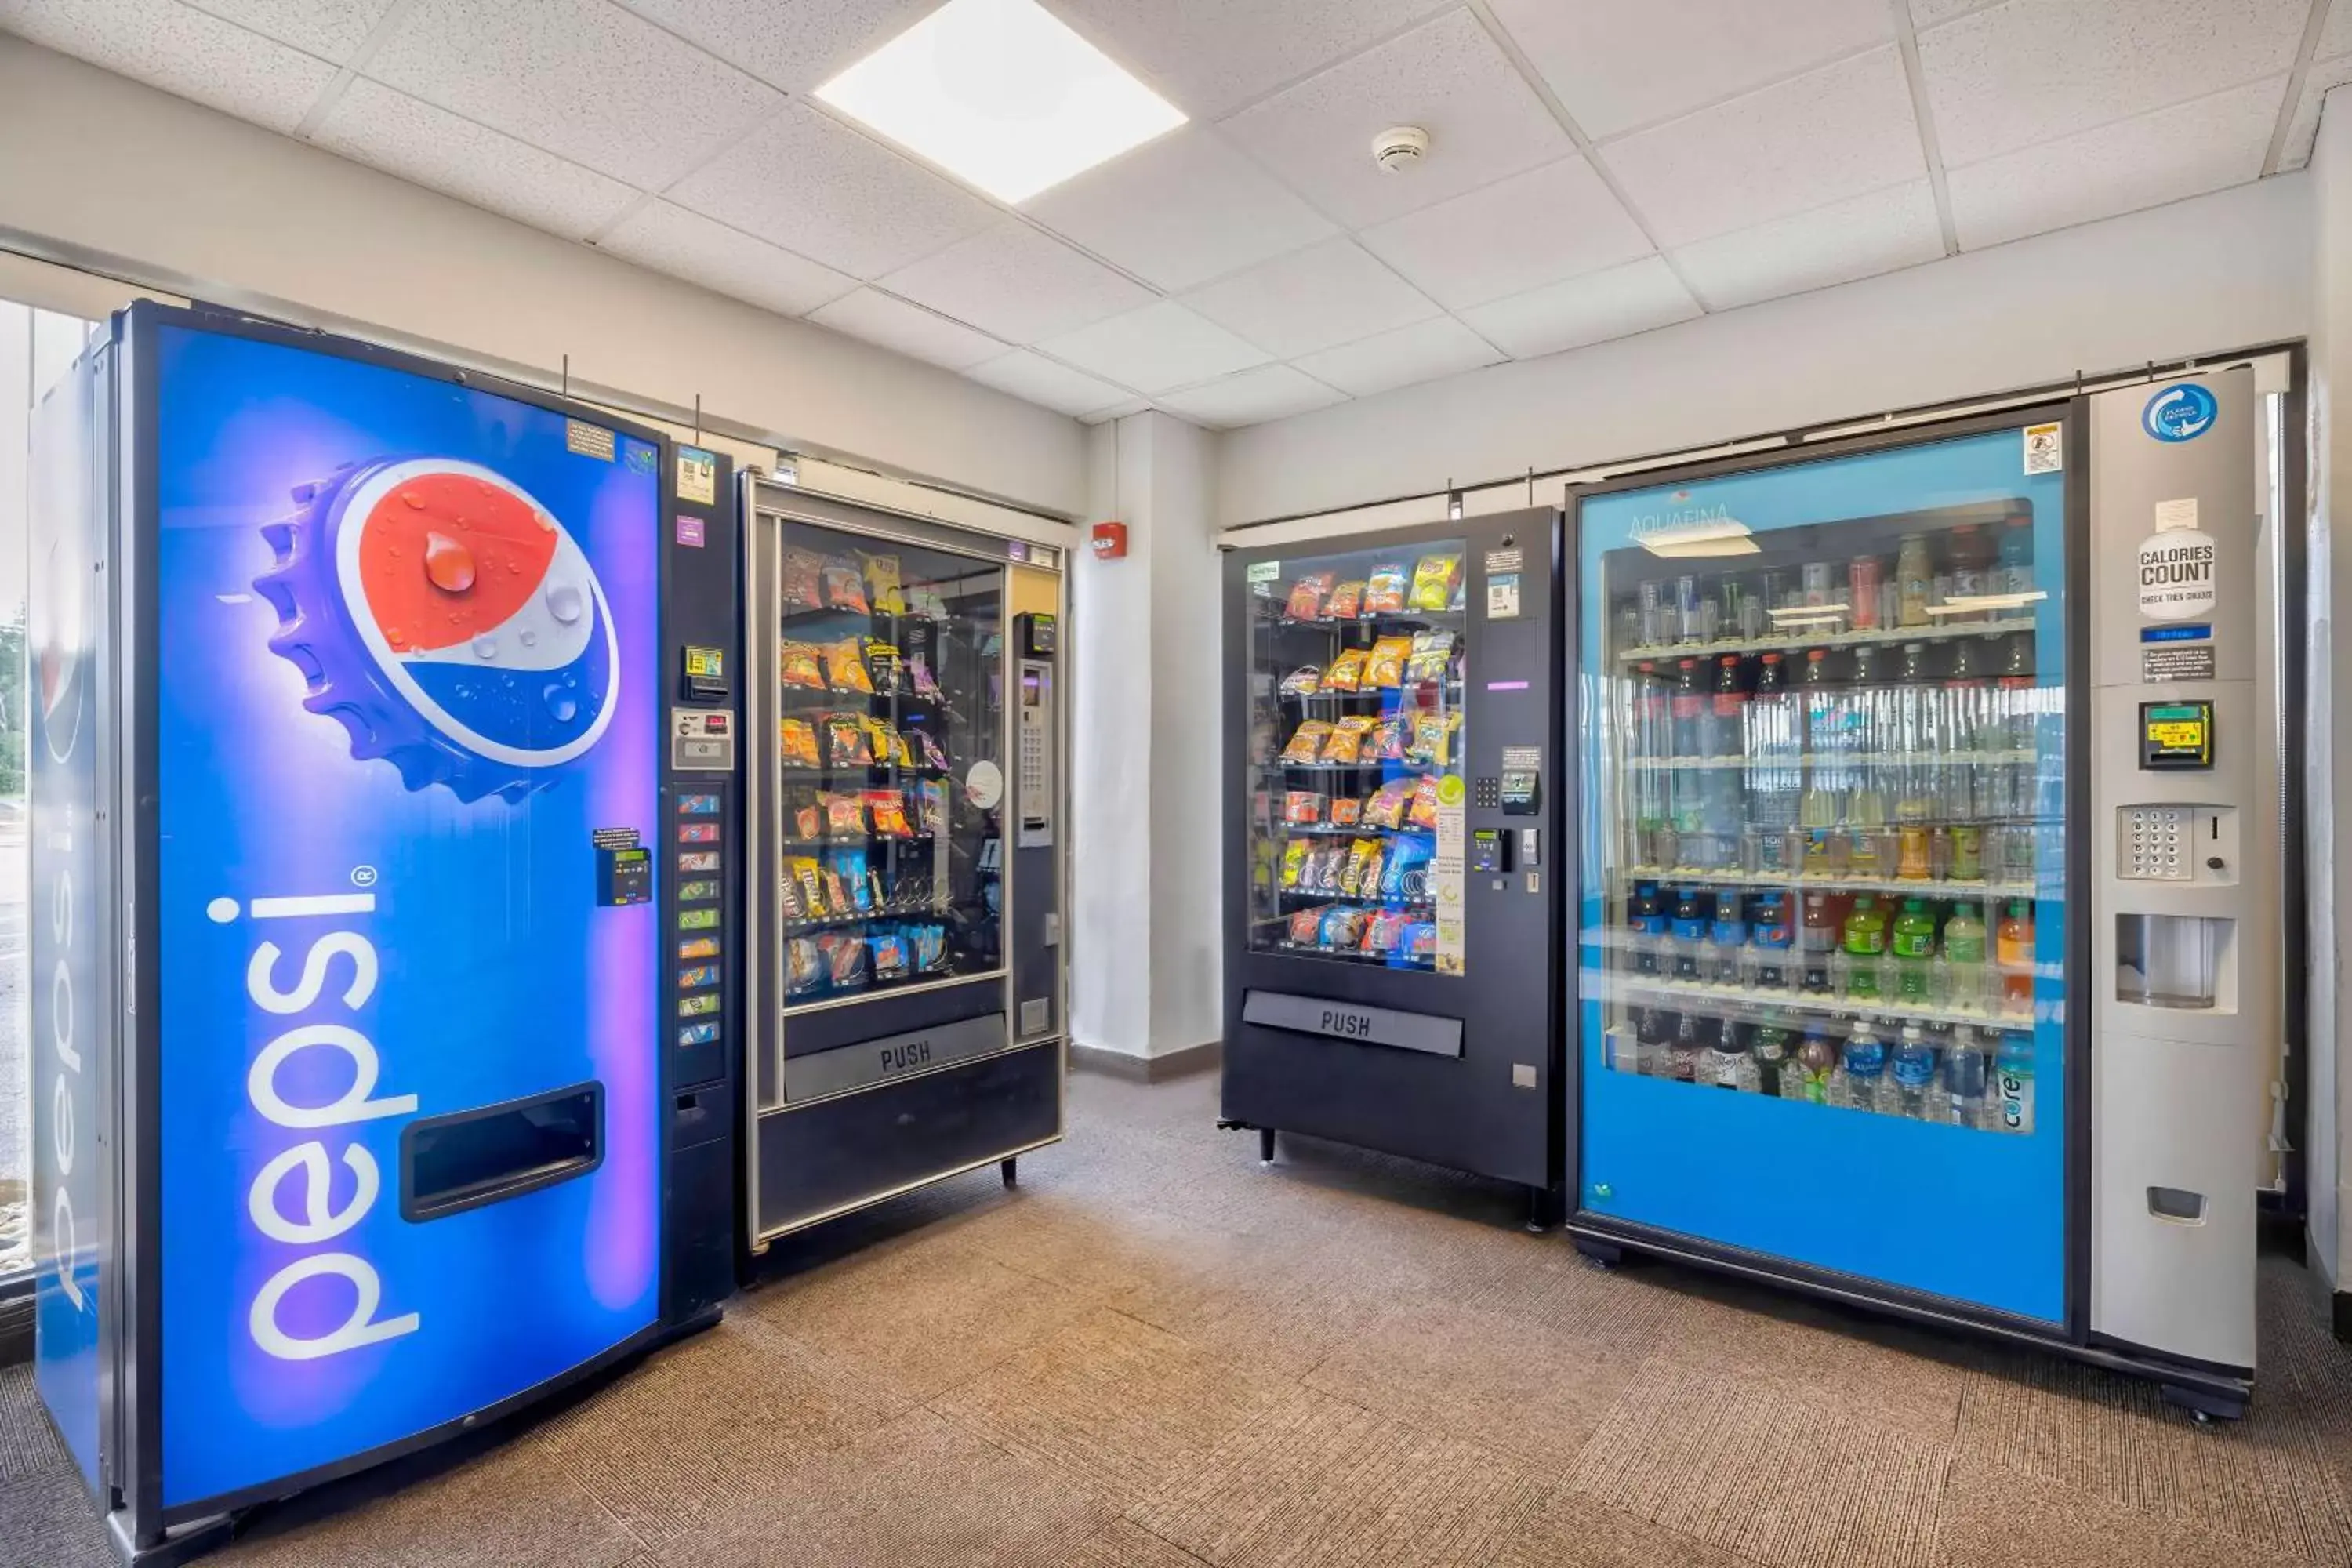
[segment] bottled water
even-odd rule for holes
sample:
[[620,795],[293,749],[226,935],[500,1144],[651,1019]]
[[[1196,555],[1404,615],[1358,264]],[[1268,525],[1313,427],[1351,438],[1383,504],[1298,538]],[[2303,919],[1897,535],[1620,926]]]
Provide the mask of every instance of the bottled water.
[[2004,1131],[2032,1134],[2034,1123],[2033,1037],[2022,1033],[2002,1034],[1995,1061],[1995,1080],[1998,1096],[2000,1124]]
[[1937,1076],[1937,1053],[1918,1025],[1907,1025],[1903,1028],[1887,1074],[1893,1093],[1893,1112],[1915,1120],[1927,1120],[1932,1114]]
[[1885,1044],[1864,1020],[1855,1020],[1839,1061],[1831,1089],[1831,1102],[1851,1109],[1872,1110],[1880,1110],[1886,1079],[1887,1053]]
[[1973,1027],[1962,1025],[1956,1029],[1943,1059],[1941,1078],[1945,1098],[1937,1119],[1964,1128],[1983,1129],[1988,1123],[1988,1095],[1990,1080],[1990,1061]]

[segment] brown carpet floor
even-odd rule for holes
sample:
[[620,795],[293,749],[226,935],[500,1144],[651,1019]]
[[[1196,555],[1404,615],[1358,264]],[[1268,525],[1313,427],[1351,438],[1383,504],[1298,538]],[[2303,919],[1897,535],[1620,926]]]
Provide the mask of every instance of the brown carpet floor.
[[[1024,1161],[1017,1191],[989,1172],[947,1184],[793,1244],[775,1281],[735,1301],[722,1327],[669,1349],[498,1442],[324,1490],[265,1518],[214,1562],[225,1568],[667,1568],[698,1565],[1075,1564],[1082,1568],[1402,1568],[1414,1564],[1671,1568],[2157,1568],[2352,1565],[2352,1349],[2330,1342],[2302,1269],[2264,1260],[2263,1382],[2248,1421],[2200,1431],[2137,1384],[2038,1356],[1916,1332],[1663,1266],[1594,1271],[1561,1239],[1523,1234],[1515,1191],[1299,1139],[1263,1170],[1251,1135],[1216,1132],[1213,1078],[1148,1088],[1087,1076],[1074,1079],[1071,1141]],[[20,1367],[0,1373],[0,1563],[63,1568],[110,1562]]]

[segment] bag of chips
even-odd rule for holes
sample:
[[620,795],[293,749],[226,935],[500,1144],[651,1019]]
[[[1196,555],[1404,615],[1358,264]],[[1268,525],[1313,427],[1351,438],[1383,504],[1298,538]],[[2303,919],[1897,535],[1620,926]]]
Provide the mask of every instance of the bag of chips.
[[813,840],[823,837],[825,831],[825,815],[822,806],[814,800],[794,808],[794,824],[796,837],[803,840]]
[[901,679],[901,654],[897,646],[886,640],[868,638],[862,644],[862,654],[873,690],[886,694],[898,691]]
[[944,780],[932,779],[921,781],[915,788],[919,808],[920,830],[924,835],[937,837],[949,833],[949,800]]
[[1423,774],[1413,787],[1407,820],[1412,826],[1433,829],[1437,824],[1438,807],[1439,774]]
[[1328,763],[1353,764],[1359,762],[1363,741],[1379,721],[1374,716],[1367,714],[1350,714],[1337,720],[1321,752],[1321,759]]
[[1365,594],[1364,613],[1369,615],[1399,614],[1406,609],[1410,583],[1405,568],[1400,563],[1377,565],[1369,578]]
[[841,837],[863,836],[866,830],[864,804],[858,794],[829,792],[819,793],[817,802],[824,808],[825,831],[828,836]]
[[1416,563],[1411,591],[1410,605],[1415,610],[1433,613],[1445,611],[1453,601],[1463,558],[1458,554],[1441,552],[1424,556]]
[[1407,634],[1379,637],[1370,650],[1366,664],[1363,684],[1367,689],[1392,689],[1401,685],[1406,662],[1412,651],[1413,638]]
[[1412,650],[1407,661],[1404,676],[1405,683],[1415,685],[1440,681],[1445,679],[1455,640],[1453,633],[1439,628],[1416,633],[1412,639]]
[[1336,584],[1326,603],[1325,611],[1328,619],[1355,619],[1362,614],[1366,584],[1364,580],[1358,579]]
[[1286,890],[1297,889],[1307,868],[1310,846],[1307,839],[1291,839],[1285,844],[1279,875],[1281,888]]
[[1410,923],[1407,916],[1401,911],[1382,910],[1375,913],[1367,924],[1362,942],[1362,951],[1370,953],[1386,953],[1394,952],[1402,940],[1405,927]]
[[890,789],[869,789],[864,793],[864,802],[871,819],[874,833],[895,837],[910,837],[915,833],[907,815],[904,798],[898,791]]
[[866,595],[862,569],[854,559],[833,558],[825,560],[822,574],[825,602],[828,607],[861,614],[871,614],[871,605]]
[[1412,715],[1411,735],[1403,755],[1408,763],[1443,767],[1450,765],[1453,737],[1462,722],[1461,710],[1448,711],[1419,710]]
[[823,557],[814,552],[795,548],[788,548],[783,551],[782,564],[782,593],[783,605],[789,608],[812,609],[823,607]]
[[950,766],[949,757],[938,741],[927,731],[919,731],[919,734],[921,747],[923,766],[945,772]]
[[873,760],[867,729],[861,716],[849,714],[827,714],[824,720],[827,739],[827,751],[830,765],[836,768],[870,765]]
[[900,737],[896,728],[886,719],[873,715],[862,716],[875,763],[887,766],[896,759]]
[[875,686],[861,658],[861,639],[852,637],[827,646],[824,655],[831,689],[836,692],[871,694]]
[[1315,762],[1322,746],[1332,731],[1332,725],[1327,721],[1308,720],[1302,722],[1293,733],[1281,753],[1281,761],[1286,763],[1302,764]]
[[1400,945],[1403,955],[1414,962],[1425,963],[1433,961],[1436,940],[1436,927],[1433,922],[1415,921],[1408,924],[1404,929]]
[[1288,791],[1285,795],[1284,822],[1293,826],[1313,826],[1320,820],[1324,798],[1318,793],[1307,791]]
[[1364,742],[1363,754],[1367,761],[1391,761],[1401,760],[1403,749],[1405,726],[1402,720],[1392,717],[1378,722]]
[[780,655],[780,673],[782,683],[784,687],[825,690],[825,678],[819,650],[813,645],[787,640],[782,646]]
[[1367,825],[1392,829],[1401,826],[1417,782],[1410,777],[1388,781],[1377,790],[1363,808],[1363,820]]
[[898,614],[904,609],[899,558],[894,554],[874,553],[862,557],[865,584],[870,602],[875,609],[887,614]]
[[1296,911],[1288,919],[1288,939],[1291,944],[1297,946],[1315,946],[1319,941],[1322,918],[1327,911],[1328,905]]
[[786,942],[787,975],[787,995],[801,995],[818,990],[825,984],[828,972],[823,952],[814,939],[798,935]]
[[1303,697],[1315,695],[1320,687],[1321,674],[1319,667],[1306,664],[1284,678],[1279,686],[1280,695],[1286,697]]
[[1366,657],[1364,649],[1349,649],[1339,654],[1325,671],[1321,688],[1326,691],[1353,693],[1360,689]]
[[822,765],[814,729],[805,719],[785,718],[779,721],[779,741],[782,764],[788,767],[814,768]]
[[1360,799],[1350,796],[1333,799],[1329,804],[1328,819],[1332,826],[1353,826],[1361,820],[1364,804]]
[[1338,905],[1325,911],[1322,917],[1320,935],[1323,945],[1336,949],[1352,948],[1358,944],[1365,921],[1365,911]]
[[912,769],[921,766],[921,762],[914,733],[908,731],[900,731],[897,734],[892,754],[894,763],[901,768]]
[[1321,618],[1324,596],[1332,587],[1333,574],[1328,572],[1303,574],[1292,585],[1287,598],[1286,614],[1293,620],[1311,620]]

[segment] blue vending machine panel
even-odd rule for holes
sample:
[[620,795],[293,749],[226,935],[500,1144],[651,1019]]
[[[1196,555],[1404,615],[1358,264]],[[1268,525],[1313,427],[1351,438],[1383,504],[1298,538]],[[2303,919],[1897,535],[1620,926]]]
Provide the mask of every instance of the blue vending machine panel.
[[1582,714],[1580,919],[1580,1211],[2053,1326],[2066,1315],[2064,1009],[2066,515],[2062,427],[2024,426],[1583,498],[1580,513]]
[[599,902],[600,848],[659,841],[658,447],[639,438],[508,398],[359,360],[165,322],[152,333],[155,846],[158,890],[162,1482],[166,1509],[249,1494],[396,1444],[556,1378],[649,1328],[659,1307],[659,1088],[656,905]]

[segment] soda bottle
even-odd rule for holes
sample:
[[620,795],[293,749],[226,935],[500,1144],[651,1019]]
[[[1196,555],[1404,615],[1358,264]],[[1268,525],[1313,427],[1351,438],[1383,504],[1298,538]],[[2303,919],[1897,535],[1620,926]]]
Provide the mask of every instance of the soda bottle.
[[1699,760],[1707,755],[1706,703],[1701,687],[1697,658],[1685,658],[1676,661],[1676,672],[1670,700],[1672,754],[1678,759]]
[[1724,889],[1715,894],[1709,945],[1700,977],[1709,984],[1729,986],[1738,985],[1748,931],[1744,896],[1738,889]]
[[1670,819],[1677,847],[1677,864],[1704,868],[1712,863],[1702,831],[1703,766],[1707,747],[1706,700],[1701,689],[1696,658],[1681,658],[1671,698],[1671,748],[1675,765],[1670,770]]
[[[2011,515],[2000,533],[1992,592],[2004,595],[2024,595],[2033,590],[2033,542],[2031,515],[2020,513]],[[2003,617],[2029,616],[2033,613],[2031,604],[2005,607],[2000,612]]]
[[1789,844],[1790,829],[1797,825],[1803,774],[1795,700],[1789,689],[1784,657],[1777,651],[1761,655],[1754,695],[1741,714],[1746,729],[1744,749],[1748,763],[1747,784],[1749,821],[1747,864],[1753,872],[1778,874],[1793,869]]
[[1644,1076],[1667,1077],[1666,1046],[1672,1032],[1672,1015],[1656,1008],[1647,1008],[1637,1015],[1638,1042],[1635,1070]]
[[1755,989],[1780,990],[1789,987],[1791,936],[1785,894],[1776,889],[1756,894],[1749,929],[1749,942],[1745,965],[1745,982]]
[[[1975,523],[1962,523],[1953,529],[1948,544],[1952,599],[1981,599],[1989,591],[1990,571],[1995,562],[1995,547],[1990,538]],[[1974,613],[1979,616],[1984,613],[1980,608]]]
[[1906,899],[1891,928],[1891,946],[1896,968],[1896,996],[1905,1005],[1926,1006],[1932,1001],[1932,966],[1936,944],[1936,922],[1924,899]]
[[2000,1124],[2004,1131],[2032,1134],[2034,1121],[2034,1067],[2032,1039],[2028,1034],[2002,1034],[1995,1058],[1995,1080]]
[[1887,1051],[1884,1041],[1865,1020],[1853,1021],[1831,1087],[1832,1102],[1853,1110],[1879,1110],[1885,1088]]
[[1719,1088],[1750,1093],[1759,1092],[1760,1079],[1759,1069],[1750,1056],[1739,1025],[1730,1018],[1718,1019],[1712,1047],[1705,1065],[1705,1080]]
[[1927,1120],[1933,1113],[1937,1064],[1936,1051],[1919,1025],[1912,1024],[1902,1028],[1888,1070],[1888,1088],[1892,1090],[1894,1113],[1914,1120]]
[[1871,894],[1859,895],[1844,922],[1843,949],[1845,956],[1845,994],[1857,999],[1874,1001],[1881,994],[1879,970],[1886,942],[1886,918]]
[[1956,1028],[1950,1044],[1944,1054],[1941,1077],[1945,1098],[1937,1119],[1958,1126],[1981,1130],[1986,1125],[1988,1093],[1990,1079],[1990,1062],[1972,1026],[1963,1025]]
[[1654,881],[1636,881],[1629,905],[1629,922],[1633,934],[1633,968],[1638,974],[1654,976],[1663,973],[1663,944],[1668,930],[1667,907]]
[[1711,699],[1712,729],[1710,733],[1709,754],[1718,758],[1742,755],[1745,740],[1744,712],[1749,699],[1740,676],[1740,658],[1735,654],[1719,657]]
[[1956,904],[1943,929],[1942,994],[1949,1005],[1970,1011],[1986,1009],[1985,972],[1987,931],[1976,903],[1965,901]]
[[1686,888],[1677,892],[1672,909],[1669,975],[1675,981],[1696,984],[1700,978],[1701,949],[1711,922],[1712,910],[1706,894],[1699,889]]
[[2031,901],[2011,900],[1995,932],[1995,955],[2000,971],[2003,1011],[2031,1015],[2033,1004],[2034,927]]
[[1791,1044],[1790,1032],[1785,1025],[1769,1017],[1752,1030],[1749,1054],[1756,1072],[1757,1091],[1769,1096],[1779,1096],[1784,1093],[1783,1075],[1793,1078],[1798,1070],[1789,1065]]
[[1898,625],[1906,627],[1927,626],[1929,622],[1928,608],[1932,601],[1934,572],[1925,535],[1906,535],[1897,555],[1895,570],[1898,596]]
[[1972,823],[1951,826],[1948,831],[1948,860],[1946,867],[1946,875],[1955,881],[1980,881],[1984,876],[1983,855],[1984,830]]
[[1830,1103],[1839,1062],[1839,1054],[1821,1021],[1810,1021],[1792,1063],[1785,1064],[1780,1077],[1781,1098],[1804,1100],[1818,1104]]
[[1701,832],[1706,849],[1700,863],[1711,868],[1729,868],[1737,858],[1748,809],[1744,795],[1745,766],[1722,766],[1727,759],[1740,758],[1744,741],[1744,713],[1748,699],[1741,681],[1738,656],[1721,656],[1711,701],[1707,739],[1711,762],[1701,776]]
[[1698,1069],[1706,1047],[1701,1037],[1697,1014],[1686,1012],[1681,1015],[1675,1033],[1667,1047],[1665,1077],[1674,1082],[1696,1083]]
[[1799,990],[1811,994],[1826,994],[1831,992],[1833,955],[1839,945],[1839,934],[1824,893],[1814,892],[1804,895],[1800,938]]

